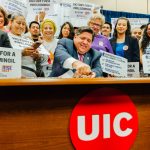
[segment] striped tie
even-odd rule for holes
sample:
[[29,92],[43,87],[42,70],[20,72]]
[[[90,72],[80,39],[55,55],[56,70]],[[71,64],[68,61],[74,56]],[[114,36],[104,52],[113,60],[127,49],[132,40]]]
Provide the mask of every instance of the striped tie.
[[79,54],[79,60],[83,62],[84,55]]

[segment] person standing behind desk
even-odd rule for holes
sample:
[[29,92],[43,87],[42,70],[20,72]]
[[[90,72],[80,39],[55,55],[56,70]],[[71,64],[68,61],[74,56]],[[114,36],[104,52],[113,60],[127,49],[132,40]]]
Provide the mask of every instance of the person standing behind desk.
[[38,22],[34,21],[32,21],[29,25],[29,32],[24,35],[26,37],[28,37],[35,42],[39,40],[40,32],[40,24]]
[[36,70],[37,70],[36,65],[37,60],[41,59],[41,57],[38,51],[38,50],[31,46],[32,47],[20,48],[20,47],[18,43],[14,44],[11,40],[13,38],[24,38],[23,36],[26,26],[26,21],[24,16],[21,15],[23,14],[14,14],[11,19],[10,24],[10,33],[9,31],[8,35],[13,48],[16,49],[20,50],[22,53],[22,77],[37,77]]
[[60,32],[58,38],[59,39],[63,38],[67,38],[72,40],[74,36],[74,30],[73,25],[69,22],[65,22],[61,27]]
[[54,55],[55,49],[57,45],[58,39],[56,39],[54,35],[55,35],[57,29],[56,25],[54,21],[49,19],[45,19],[41,24],[40,26],[41,30],[41,33],[43,37],[42,44],[49,54],[49,57],[46,56],[44,59],[45,59],[45,63],[43,63],[41,64],[42,70],[44,73],[45,77],[48,77],[49,75],[49,73],[52,69],[52,67],[54,59]]
[[142,57],[144,54],[148,54],[149,56],[150,52],[150,23],[148,23],[145,28],[143,32],[143,36],[140,41],[140,56],[141,70],[141,74],[142,72],[141,76],[148,77],[146,76],[150,76],[150,74],[144,73],[143,70],[143,64]]
[[124,17],[121,17],[117,20],[114,30],[113,38],[109,40],[111,41],[110,42],[114,52],[114,54],[125,58],[129,61],[127,62],[139,62],[140,60],[139,51],[139,47],[138,40],[135,38],[131,36],[131,28],[130,23],[128,19]]
[[71,70],[75,69],[75,72],[74,77],[82,78],[83,76],[86,77],[92,78],[102,76],[102,71],[101,67],[100,62],[101,53],[91,48],[91,45],[94,37],[94,33],[92,29],[88,27],[80,27],[75,34],[74,39],[72,40],[65,38],[60,39],[56,48],[54,61],[52,69],[51,77],[58,77],[62,75],[71,69]]
[[103,35],[109,39],[111,38],[112,26],[112,24],[108,22],[105,22],[103,26],[102,27],[102,35]]
[[108,38],[102,35],[101,34],[101,30],[103,25],[105,21],[105,19],[103,15],[98,13],[97,13],[93,15],[90,19],[88,23],[88,26],[92,29],[95,34],[95,36],[91,47],[99,51],[105,51],[109,53],[112,53],[113,55],[113,51],[109,41]]

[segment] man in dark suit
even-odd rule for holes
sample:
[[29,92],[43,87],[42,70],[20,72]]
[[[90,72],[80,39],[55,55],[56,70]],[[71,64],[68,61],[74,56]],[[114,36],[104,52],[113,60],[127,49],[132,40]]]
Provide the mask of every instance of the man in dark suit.
[[80,27],[75,34],[74,39],[72,40],[66,38],[60,39],[56,48],[54,61],[52,69],[51,77],[56,77],[60,76],[69,70],[75,70],[74,77],[80,77],[78,78],[87,77],[92,78],[102,76],[102,71],[101,67],[100,62],[101,53],[91,48],[91,46],[94,36],[94,32],[88,27]]
[[9,38],[7,34],[7,33],[4,32],[0,30],[0,47],[4,47],[11,48],[12,47],[10,43]]

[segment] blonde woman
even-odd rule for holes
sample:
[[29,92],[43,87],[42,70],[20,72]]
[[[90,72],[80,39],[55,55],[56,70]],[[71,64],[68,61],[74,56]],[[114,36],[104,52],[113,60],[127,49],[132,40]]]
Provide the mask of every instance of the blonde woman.
[[93,48],[99,51],[105,51],[111,53],[113,53],[113,51],[109,41],[105,36],[101,35],[101,33],[102,27],[105,21],[105,19],[103,15],[98,13],[94,13],[92,17],[90,19],[88,23],[88,26],[94,31],[95,35],[92,45],[92,49]]

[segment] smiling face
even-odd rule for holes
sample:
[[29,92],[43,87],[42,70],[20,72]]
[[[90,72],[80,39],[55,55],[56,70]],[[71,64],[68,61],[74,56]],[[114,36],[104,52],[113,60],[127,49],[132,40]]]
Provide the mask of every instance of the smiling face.
[[55,33],[54,30],[53,26],[48,23],[45,23],[42,30],[43,38],[46,39],[52,39],[53,38]]
[[102,28],[102,34],[107,37],[109,37],[111,32],[111,28],[109,24],[104,24]]
[[0,12],[0,28],[1,30],[4,26],[4,16],[2,12]]
[[132,36],[138,39],[139,41],[141,38],[142,34],[142,30],[139,28],[134,28],[132,31]]
[[40,32],[39,25],[35,23],[32,23],[32,24],[29,30],[32,36],[39,36]]
[[116,28],[118,34],[125,34],[125,33],[127,29],[127,20],[123,19],[119,19],[117,23]]
[[25,32],[26,26],[26,22],[24,17],[22,16],[16,16],[11,22],[11,28],[10,26],[12,34],[19,36],[20,36]]
[[96,35],[99,34],[100,30],[101,32],[102,22],[99,18],[98,18],[94,19],[92,19],[89,23],[89,27],[93,30]]
[[148,36],[150,37],[150,23],[147,27],[147,31],[146,31]]
[[87,32],[82,32],[81,34],[77,35],[74,36],[74,43],[78,53],[80,54],[84,54],[89,51],[92,43],[92,34]]
[[70,32],[70,26],[67,24],[63,26],[65,27],[62,28],[62,34],[63,38],[67,38],[69,36]]

